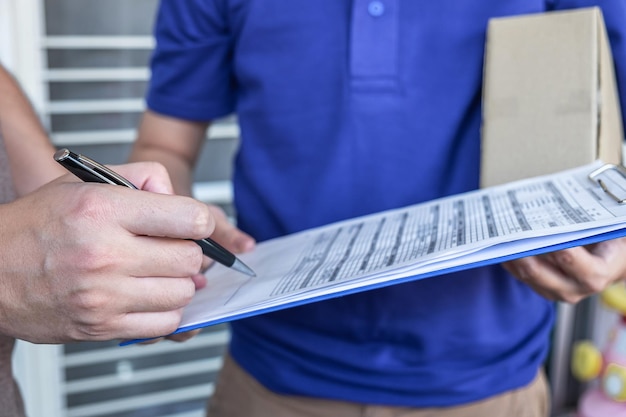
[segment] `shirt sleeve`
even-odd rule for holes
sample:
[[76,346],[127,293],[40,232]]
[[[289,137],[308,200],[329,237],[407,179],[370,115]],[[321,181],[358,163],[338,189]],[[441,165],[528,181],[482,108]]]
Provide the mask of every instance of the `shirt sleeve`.
[[173,117],[198,121],[208,121],[232,113],[234,109],[235,85],[232,70],[232,42],[222,1],[218,0],[161,0],[154,29],[156,44],[150,63],[151,75],[146,102],[150,110]]
[[[597,6],[601,8],[611,46],[615,69],[616,80],[620,99],[620,104],[622,115],[622,120],[626,121],[626,0],[551,0],[555,9],[571,9]],[[624,130],[626,133],[626,125]]]

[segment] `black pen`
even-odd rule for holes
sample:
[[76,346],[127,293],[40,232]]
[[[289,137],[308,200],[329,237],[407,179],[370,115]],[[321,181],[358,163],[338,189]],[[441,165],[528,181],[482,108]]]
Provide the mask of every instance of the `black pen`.
[[[54,153],[54,159],[72,173],[85,182],[94,182],[125,186],[134,189],[138,189],[135,185],[120,175],[103,165],[85,156],[72,152],[67,149],[61,149]],[[194,240],[202,249],[204,254],[214,260],[228,267],[250,276],[256,276],[253,270],[246,265],[233,254],[210,238],[198,240]]]

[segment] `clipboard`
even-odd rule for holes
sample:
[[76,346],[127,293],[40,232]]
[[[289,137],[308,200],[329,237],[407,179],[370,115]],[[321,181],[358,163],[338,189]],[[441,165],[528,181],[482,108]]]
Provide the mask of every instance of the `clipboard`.
[[[626,168],[599,161],[569,170],[440,198],[410,206],[353,218],[261,242],[252,252],[240,256],[257,271],[257,278],[248,279],[221,265],[214,265],[205,273],[208,283],[185,308],[178,333],[337,297],[489,265],[626,236]],[[384,235],[387,245],[376,246],[377,259],[383,259],[370,270],[362,271],[363,260],[372,260],[369,249],[374,241],[378,244]],[[144,341],[137,339],[123,342],[122,346]],[[395,254],[394,264],[388,264],[389,254]],[[398,239],[399,234],[406,234],[407,239]],[[397,243],[407,246],[397,250]],[[446,245],[435,246],[438,241]]]

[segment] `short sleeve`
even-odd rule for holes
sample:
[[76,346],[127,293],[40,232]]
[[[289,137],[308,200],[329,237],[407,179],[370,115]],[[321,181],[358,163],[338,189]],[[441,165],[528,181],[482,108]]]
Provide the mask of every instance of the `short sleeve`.
[[232,45],[231,36],[222,2],[218,0],[161,0],[154,29],[156,44],[151,60],[151,78],[148,89],[147,105],[150,110],[173,117],[199,121],[208,121],[234,112],[235,83],[232,71]]

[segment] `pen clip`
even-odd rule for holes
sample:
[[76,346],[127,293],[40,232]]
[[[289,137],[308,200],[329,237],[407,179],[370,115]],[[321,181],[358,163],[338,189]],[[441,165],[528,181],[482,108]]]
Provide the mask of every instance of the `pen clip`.
[[58,151],[53,155],[55,160],[60,163],[81,179],[85,181],[93,181],[94,179],[98,182],[115,185],[120,185],[137,190],[137,187],[125,178],[101,164],[87,157],[70,151],[65,148]]
[[98,174],[113,181],[115,185],[122,185],[130,188],[137,189],[137,187],[125,178],[113,171],[107,167],[85,156],[79,154],[78,159],[86,165],[93,169]]

